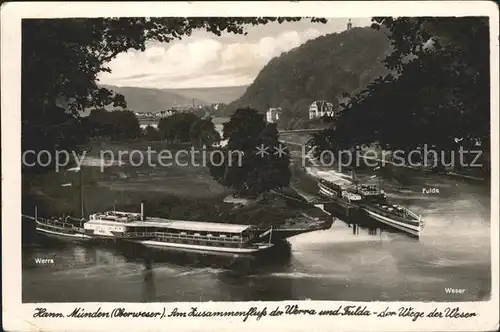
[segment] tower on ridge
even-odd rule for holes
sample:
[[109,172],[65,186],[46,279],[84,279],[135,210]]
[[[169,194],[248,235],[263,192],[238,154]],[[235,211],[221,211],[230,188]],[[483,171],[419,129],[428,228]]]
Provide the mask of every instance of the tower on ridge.
[[352,29],[352,25],[351,20],[350,18],[347,24],[347,30],[351,30]]

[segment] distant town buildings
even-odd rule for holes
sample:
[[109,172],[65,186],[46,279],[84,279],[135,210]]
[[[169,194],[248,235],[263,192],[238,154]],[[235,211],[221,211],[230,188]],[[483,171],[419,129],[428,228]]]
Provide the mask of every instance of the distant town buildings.
[[333,117],[335,114],[333,103],[323,100],[319,100],[321,101],[315,101],[310,105],[309,110],[309,119],[322,118],[320,117],[326,116]]
[[223,105],[220,103],[215,103],[210,106],[216,111],[220,110],[218,109]]
[[279,106],[278,108],[269,108],[266,113],[266,121],[269,123],[276,123],[279,119],[282,110]]

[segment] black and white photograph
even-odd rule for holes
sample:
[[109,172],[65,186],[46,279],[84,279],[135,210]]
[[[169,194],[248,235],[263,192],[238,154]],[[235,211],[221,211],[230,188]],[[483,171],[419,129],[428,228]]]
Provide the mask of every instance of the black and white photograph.
[[[18,24],[20,80],[2,79],[2,86],[20,84],[16,93],[2,94],[2,170],[7,162],[20,174],[16,190],[2,189],[2,210],[15,206],[6,200],[16,195],[20,209],[3,218],[3,242],[16,237],[5,230],[6,222],[19,226],[20,304],[34,306],[29,319],[63,317],[84,319],[93,309],[83,309],[86,304],[119,303],[166,305],[169,317],[203,317],[226,316],[189,305],[172,311],[172,303],[223,303],[231,311],[231,303],[277,303],[262,311],[247,311],[246,318],[266,325],[271,310],[301,317],[326,316],[335,325],[334,308],[349,316],[368,316],[370,311],[387,309],[382,316],[405,317],[408,324],[403,330],[425,316],[419,310],[390,303],[448,303],[439,314],[454,321],[457,332],[463,321],[477,318],[498,324],[498,312],[480,314],[458,306],[464,302],[498,305],[498,248],[491,236],[498,233],[498,122],[498,74],[498,61],[491,61],[493,50],[498,58],[498,8],[479,2],[496,9],[495,16],[475,14],[451,15],[380,14],[380,9],[340,12],[330,3],[327,10],[294,15],[271,10],[250,16],[237,4],[230,5],[229,15],[199,10],[192,15],[150,8],[150,15],[115,15],[97,11],[86,16],[75,11],[60,17],[23,17]],[[4,148],[16,136],[16,155],[8,156]],[[19,110],[6,108],[3,98],[16,99]],[[325,304],[314,312],[305,309],[309,301]],[[360,305],[325,305],[330,301]],[[20,128],[20,133],[8,136],[6,131]],[[60,311],[41,304],[60,304]],[[382,309],[369,309],[369,303],[378,303]],[[2,72],[8,66],[2,53]],[[8,39],[2,23],[2,40]]]

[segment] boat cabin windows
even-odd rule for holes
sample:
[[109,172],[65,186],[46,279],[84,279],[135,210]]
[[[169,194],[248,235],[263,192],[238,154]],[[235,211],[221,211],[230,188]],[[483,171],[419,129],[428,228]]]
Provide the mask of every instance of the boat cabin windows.
[[355,187],[354,190],[360,194],[366,197],[376,199],[385,197],[385,195],[383,191],[379,189],[376,185],[372,185],[362,184]]
[[249,241],[252,232],[243,232],[239,233],[231,232],[197,231],[179,230],[171,228],[156,228],[156,238],[161,241],[165,241],[188,244],[209,245],[214,246],[232,246],[236,244],[243,244]]
[[147,237],[156,241],[205,246],[229,246],[236,247],[248,245],[254,238],[258,237],[259,231],[250,226],[243,225],[225,224],[194,222],[184,221],[156,222],[143,222],[131,224],[126,226],[127,230],[125,236],[129,237]]
[[319,182],[321,184],[330,188],[338,191],[342,191],[344,186],[339,183],[335,183],[324,179],[320,179]]

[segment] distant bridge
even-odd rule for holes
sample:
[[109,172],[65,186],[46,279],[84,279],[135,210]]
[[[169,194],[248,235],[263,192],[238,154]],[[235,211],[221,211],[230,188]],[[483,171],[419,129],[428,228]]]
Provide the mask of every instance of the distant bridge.
[[279,130],[280,135],[281,134],[298,133],[312,133],[317,132],[323,130],[323,128],[317,128],[315,129],[304,129],[286,130]]

